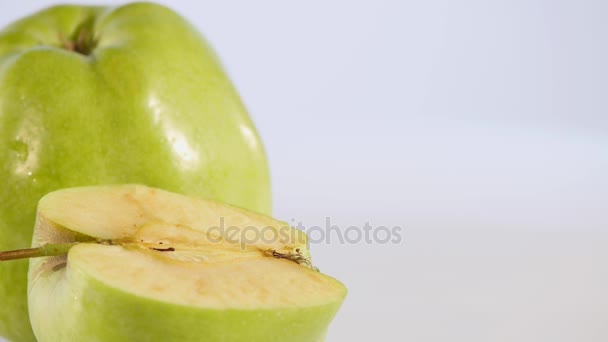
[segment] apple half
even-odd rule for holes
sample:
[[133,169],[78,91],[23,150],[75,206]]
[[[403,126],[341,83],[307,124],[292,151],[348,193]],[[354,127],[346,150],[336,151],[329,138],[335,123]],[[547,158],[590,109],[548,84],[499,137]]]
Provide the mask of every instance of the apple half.
[[340,282],[319,272],[311,264],[306,234],[283,223],[259,214],[216,202],[182,195],[140,185],[116,185],[65,189],[48,194],[39,201],[32,251],[45,256],[30,259],[28,295],[30,318],[35,335],[39,342],[74,341],[225,341],[305,342],[323,341],[328,327],[346,295],[346,289]]

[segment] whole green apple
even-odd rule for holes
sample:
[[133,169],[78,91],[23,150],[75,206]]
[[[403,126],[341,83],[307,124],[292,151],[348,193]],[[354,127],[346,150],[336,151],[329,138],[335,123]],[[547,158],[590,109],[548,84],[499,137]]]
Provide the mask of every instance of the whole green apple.
[[[270,212],[270,187],[266,158],[258,136],[235,90],[208,44],[188,22],[167,8],[149,3],[137,3],[114,8],[67,6],[52,7],[14,23],[0,32],[0,201],[0,249],[16,249],[30,244],[37,203],[41,196],[55,189],[76,186],[136,182],[185,194],[199,195],[264,213]],[[0,264],[0,334],[15,341],[34,341],[27,313],[26,288],[27,261]]]

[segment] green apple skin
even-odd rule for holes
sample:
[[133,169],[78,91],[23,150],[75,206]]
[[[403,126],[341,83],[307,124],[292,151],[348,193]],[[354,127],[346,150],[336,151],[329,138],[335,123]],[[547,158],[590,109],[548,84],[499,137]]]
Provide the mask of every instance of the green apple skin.
[[[115,8],[67,6],[52,7],[21,20],[0,31],[0,179],[0,250],[15,249],[30,245],[37,203],[41,196],[55,189],[86,185],[137,182],[185,194],[204,196],[263,213],[270,213],[270,191],[268,167],[260,140],[236,92],[213,52],[198,32],[182,18],[167,8],[151,3],[135,3]],[[35,341],[28,319],[26,294],[27,260],[0,264],[0,335],[15,341]],[[83,54],[63,48],[67,39],[76,40],[81,33],[95,38],[95,46],[89,54]],[[111,336],[111,326],[106,332]]]
[[[40,342],[79,341],[104,342],[108,341],[117,342],[156,341],[162,336],[162,341],[173,342],[253,342],[323,342],[327,328],[341,305],[341,301],[318,306],[277,310],[206,310],[163,302],[150,298],[142,297],[113,288],[93,277],[72,258],[70,250],[67,268],[38,276],[30,275],[30,299],[31,318],[37,332],[44,332],[37,335]],[[40,259],[32,259],[32,269],[38,269]]]

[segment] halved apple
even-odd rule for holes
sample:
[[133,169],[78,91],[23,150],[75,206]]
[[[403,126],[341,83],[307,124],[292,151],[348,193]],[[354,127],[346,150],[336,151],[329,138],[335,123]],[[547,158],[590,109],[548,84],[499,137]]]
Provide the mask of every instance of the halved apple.
[[220,203],[185,196],[139,185],[118,185],[67,189],[47,194],[39,203],[33,245],[39,253],[52,256],[30,259],[28,296],[31,323],[38,341],[204,341],[211,342],[262,341],[299,342],[323,341],[326,330],[345,297],[346,289],[340,282],[319,272],[311,265],[306,234],[272,218]]

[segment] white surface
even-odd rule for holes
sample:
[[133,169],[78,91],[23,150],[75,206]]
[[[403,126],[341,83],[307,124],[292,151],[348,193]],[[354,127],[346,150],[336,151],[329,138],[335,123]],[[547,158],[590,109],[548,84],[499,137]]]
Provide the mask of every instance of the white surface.
[[[216,47],[248,106],[266,144],[273,173],[276,217],[324,225],[326,215],[341,228],[366,223],[405,227],[400,245],[358,244],[315,244],[312,253],[322,270],[345,282],[351,293],[331,328],[327,341],[434,341],[600,342],[608,340],[607,250],[608,232],[608,40],[607,1],[459,1],[439,0],[435,1],[314,1],[298,2],[272,1],[171,1],[171,6],[194,22]],[[49,2],[0,2],[1,26]]]

